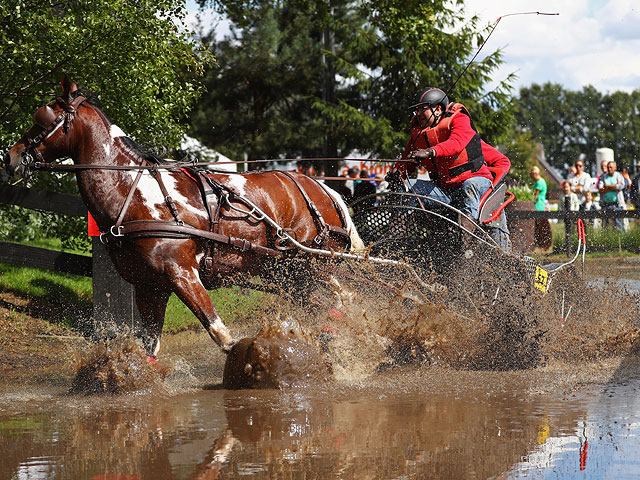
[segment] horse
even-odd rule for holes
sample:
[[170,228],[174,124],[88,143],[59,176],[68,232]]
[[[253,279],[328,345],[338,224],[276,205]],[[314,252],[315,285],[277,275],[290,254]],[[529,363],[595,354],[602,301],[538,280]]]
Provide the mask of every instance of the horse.
[[35,123],[5,155],[3,161],[10,175],[28,176],[31,170],[48,166],[53,170],[55,160],[70,157],[75,164],[67,166],[75,172],[79,193],[102,233],[101,237],[119,274],[134,287],[135,299],[141,320],[139,336],[149,358],[154,359],[158,354],[168,299],[172,291],[190,309],[223,352],[228,353],[236,342],[213,305],[206,289],[217,288],[232,275],[267,275],[275,258],[288,258],[299,253],[288,239],[303,245],[340,251],[363,246],[349,215],[348,208],[338,193],[308,176],[292,172],[208,173],[182,165],[168,166],[142,148],[107,118],[95,101],[64,73],[61,83],[62,95],[35,111]]

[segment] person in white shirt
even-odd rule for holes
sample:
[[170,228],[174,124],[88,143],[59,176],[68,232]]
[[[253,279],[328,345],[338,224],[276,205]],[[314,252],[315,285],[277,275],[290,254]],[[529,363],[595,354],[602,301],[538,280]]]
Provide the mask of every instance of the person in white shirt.
[[[601,208],[598,202],[594,200],[593,192],[590,190],[586,190],[584,193],[585,201],[580,205],[580,210],[585,211],[599,211]],[[595,228],[599,228],[601,223],[599,219],[595,219],[591,220],[585,220],[585,223],[589,223]]]
[[580,208],[580,202],[576,193],[572,192],[572,188],[571,183],[567,180],[562,184],[564,195],[560,199],[558,206],[558,209],[561,210],[578,211]]
[[592,181],[591,177],[588,173],[584,171],[584,162],[580,159],[575,161],[576,174],[568,179],[570,182],[572,191],[577,194],[580,202],[584,202],[584,193],[590,186]]

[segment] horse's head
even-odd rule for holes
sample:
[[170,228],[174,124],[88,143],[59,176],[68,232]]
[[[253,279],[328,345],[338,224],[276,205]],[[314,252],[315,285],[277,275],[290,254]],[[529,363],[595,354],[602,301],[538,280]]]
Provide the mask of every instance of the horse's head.
[[34,115],[35,123],[8,152],[4,157],[4,165],[10,175],[17,175],[23,177],[28,177],[32,169],[36,167],[39,162],[47,162],[68,155],[70,125],[77,109],[86,97],[74,93],[78,90],[76,83],[71,81],[65,72],[61,81],[62,95],[55,100],[39,108]]

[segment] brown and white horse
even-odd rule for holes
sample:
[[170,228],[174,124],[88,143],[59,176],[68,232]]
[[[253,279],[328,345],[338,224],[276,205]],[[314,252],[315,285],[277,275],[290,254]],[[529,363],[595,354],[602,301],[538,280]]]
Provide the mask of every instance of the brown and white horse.
[[[274,227],[247,213],[250,208],[237,197],[249,200],[300,243],[311,244],[320,234],[318,214],[326,227],[342,227],[352,235],[352,242],[359,241],[345,205],[338,194],[305,175],[280,172],[211,174],[213,185],[223,189],[230,199],[224,204],[217,198],[215,208],[207,207],[202,187],[185,170],[161,168],[153,170],[138,168],[149,164],[145,159],[145,153],[93,104],[80,94],[76,84],[65,75],[62,81],[62,95],[36,112],[34,125],[5,155],[4,164],[10,174],[27,175],[35,160],[44,163],[66,157],[73,159],[80,194],[101,231],[125,235],[111,238],[107,245],[112,259],[121,276],[134,285],[136,301],[142,321],[142,335],[148,355],[155,356],[158,351],[167,302],[172,291],[190,308],[217,344],[227,352],[235,342],[218,314],[205,288],[220,286],[202,278],[203,262],[207,260],[208,280],[227,277],[231,273],[260,274],[273,257],[264,251],[276,251]],[[212,240],[198,235],[190,233],[215,231],[219,238],[236,239],[235,244]],[[128,227],[153,224],[157,234],[148,234],[149,227],[135,235],[127,236]],[[174,230],[166,235],[162,233],[163,225],[171,225]],[[330,248],[348,248],[348,238],[340,245],[332,244]]]

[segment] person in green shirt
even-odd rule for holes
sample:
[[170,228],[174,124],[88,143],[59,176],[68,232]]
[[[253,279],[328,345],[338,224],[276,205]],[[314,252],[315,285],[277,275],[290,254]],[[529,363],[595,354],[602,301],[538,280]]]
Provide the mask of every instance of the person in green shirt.
[[547,185],[545,180],[541,177],[540,170],[537,166],[533,166],[529,172],[530,176],[535,183],[533,188],[534,190],[535,210],[540,211],[545,211],[547,189]]
[[[536,165],[530,169],[529,173],[531,178],[535,182],[533,187],[535,204],[534,208],[538,211],[545,211],[547,190],[547,186],[546,181],[541,177],[540,170]],[[550,223],[548,219],[535,219],[535,246],[544,250],[548,250],[552,245],[551,228]]]

